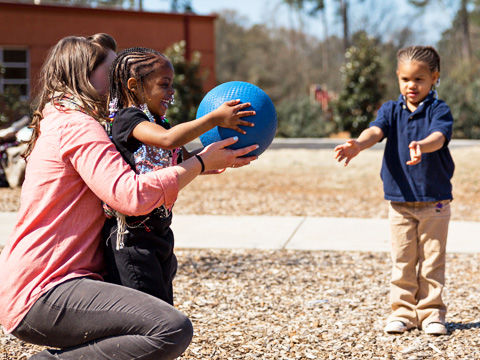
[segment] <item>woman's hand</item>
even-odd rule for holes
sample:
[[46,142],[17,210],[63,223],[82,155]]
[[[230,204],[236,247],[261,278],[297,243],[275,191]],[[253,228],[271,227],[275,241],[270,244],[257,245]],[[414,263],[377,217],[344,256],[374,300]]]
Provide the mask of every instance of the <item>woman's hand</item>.
[[257,159],[257,156],[243,156],[258,148],[258,144],[235,150],[225,148],[231,145],[238,141],[238,137],[233,137],[209,145],[196,155],[200,156],[201,161],[195,156],[191,157],[179,164],[175,166],[178,176],[178,186],[179,190],[183,189],[187,185],[202,172],[202,162],[204,166],[203,173],[219,173],[223,171],[228,167],[241,167],[247,165],[252,161]]
[[231,100],[224,103],[212,112],[212,116],[217,120],[217,125],[225,128],[229,128],[237,131],[242,134],[246,134],[246,131],[240,128],[239,125],[253,127],[254,123],[243,120],[240,118],[247,116],[252,116],[256,114],[256,112],[252,110],[250,111],[240,111],[251,106],[251,103],[244,103],[240,104],[240,100]]
[[201,156],[205,166],[205,172],[216,173],[221,170],[222,171],[228,167],[233,167],[238,168],[249,164],[258,158],[257,156],[243,156],[260,147],[257,145],[253,145],[243,148],[234,150],[225,148],[238,141],[238,137],[233,137],[217,142],[211,144],[204,148],[198,155]]

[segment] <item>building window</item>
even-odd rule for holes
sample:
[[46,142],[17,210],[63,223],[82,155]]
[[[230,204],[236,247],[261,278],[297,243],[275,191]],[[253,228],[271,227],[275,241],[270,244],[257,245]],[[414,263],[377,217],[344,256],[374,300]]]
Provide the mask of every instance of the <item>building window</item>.
[[30,92],[29,73],[29,54],[27,49],[13,48],[4,48],[0,47],[0,65],[3,69],[3,73],[0,77],[0,92],[3,92],[9,88],[17,88],[20,94],[22,100],[27,100]]

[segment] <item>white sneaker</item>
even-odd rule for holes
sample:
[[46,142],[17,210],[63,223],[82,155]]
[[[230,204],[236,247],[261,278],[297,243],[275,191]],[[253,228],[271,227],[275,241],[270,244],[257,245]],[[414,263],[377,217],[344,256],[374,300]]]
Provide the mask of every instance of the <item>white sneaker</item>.
[[425,333],[431,335],[444,335],[448,333],[448,331],[445,325],[441,323],[436,322],[432,322],[427,325],[425,329]]
[[401,321],[397,320],[389,323],[388,323],[384,329],[385,332],[389,334],[399,334],[404,333],[407,329],[407,327],[405,323]]

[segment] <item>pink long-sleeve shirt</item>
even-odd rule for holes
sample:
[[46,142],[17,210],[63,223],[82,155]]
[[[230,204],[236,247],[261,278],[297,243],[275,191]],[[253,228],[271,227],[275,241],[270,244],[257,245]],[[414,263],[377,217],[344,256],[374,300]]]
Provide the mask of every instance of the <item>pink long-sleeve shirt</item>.
[[145,214],[164,204],[168,207],[172,206],[178,195],[178,174],[174,168],[168,168],[142,175],[136,175],[122,158],[99,123],[87,115],[77,111],[60,112],[54,106],[47,106],[43,112],[44,118],[40,123],[41,133],[27,164],[25,181],[22,187],[21,204],[16,225],[0,257],[0,322],[7,333],[13,331],[39,297],[53,287],[69,279],[85,276],[100,280],[104,265],[101,238],[101,230],[104,223],[102,200],[124,214],[131,215]]

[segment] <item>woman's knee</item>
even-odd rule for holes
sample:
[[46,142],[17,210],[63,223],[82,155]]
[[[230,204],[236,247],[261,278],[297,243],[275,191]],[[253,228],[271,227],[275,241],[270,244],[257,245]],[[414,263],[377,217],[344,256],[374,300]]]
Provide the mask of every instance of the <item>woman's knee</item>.
[[192,323],[190,319],[184,314],[178,311],[176,319],[176,326],[178,333],[178,349],[182,354],[186,350],[190,343],[193,337],[193,332],[194,332]]
[[156,337],[158,341],[159,349],[162,349],[162,354],[168,353],[170,359],[174,359],[180,356],[188,347],[193,337],[193,326],[190,320],[186,315],[175,309],[169,314],[167,321],[168,323],[168,330],[165,329],[164,325],[160,326],[158,335]]

